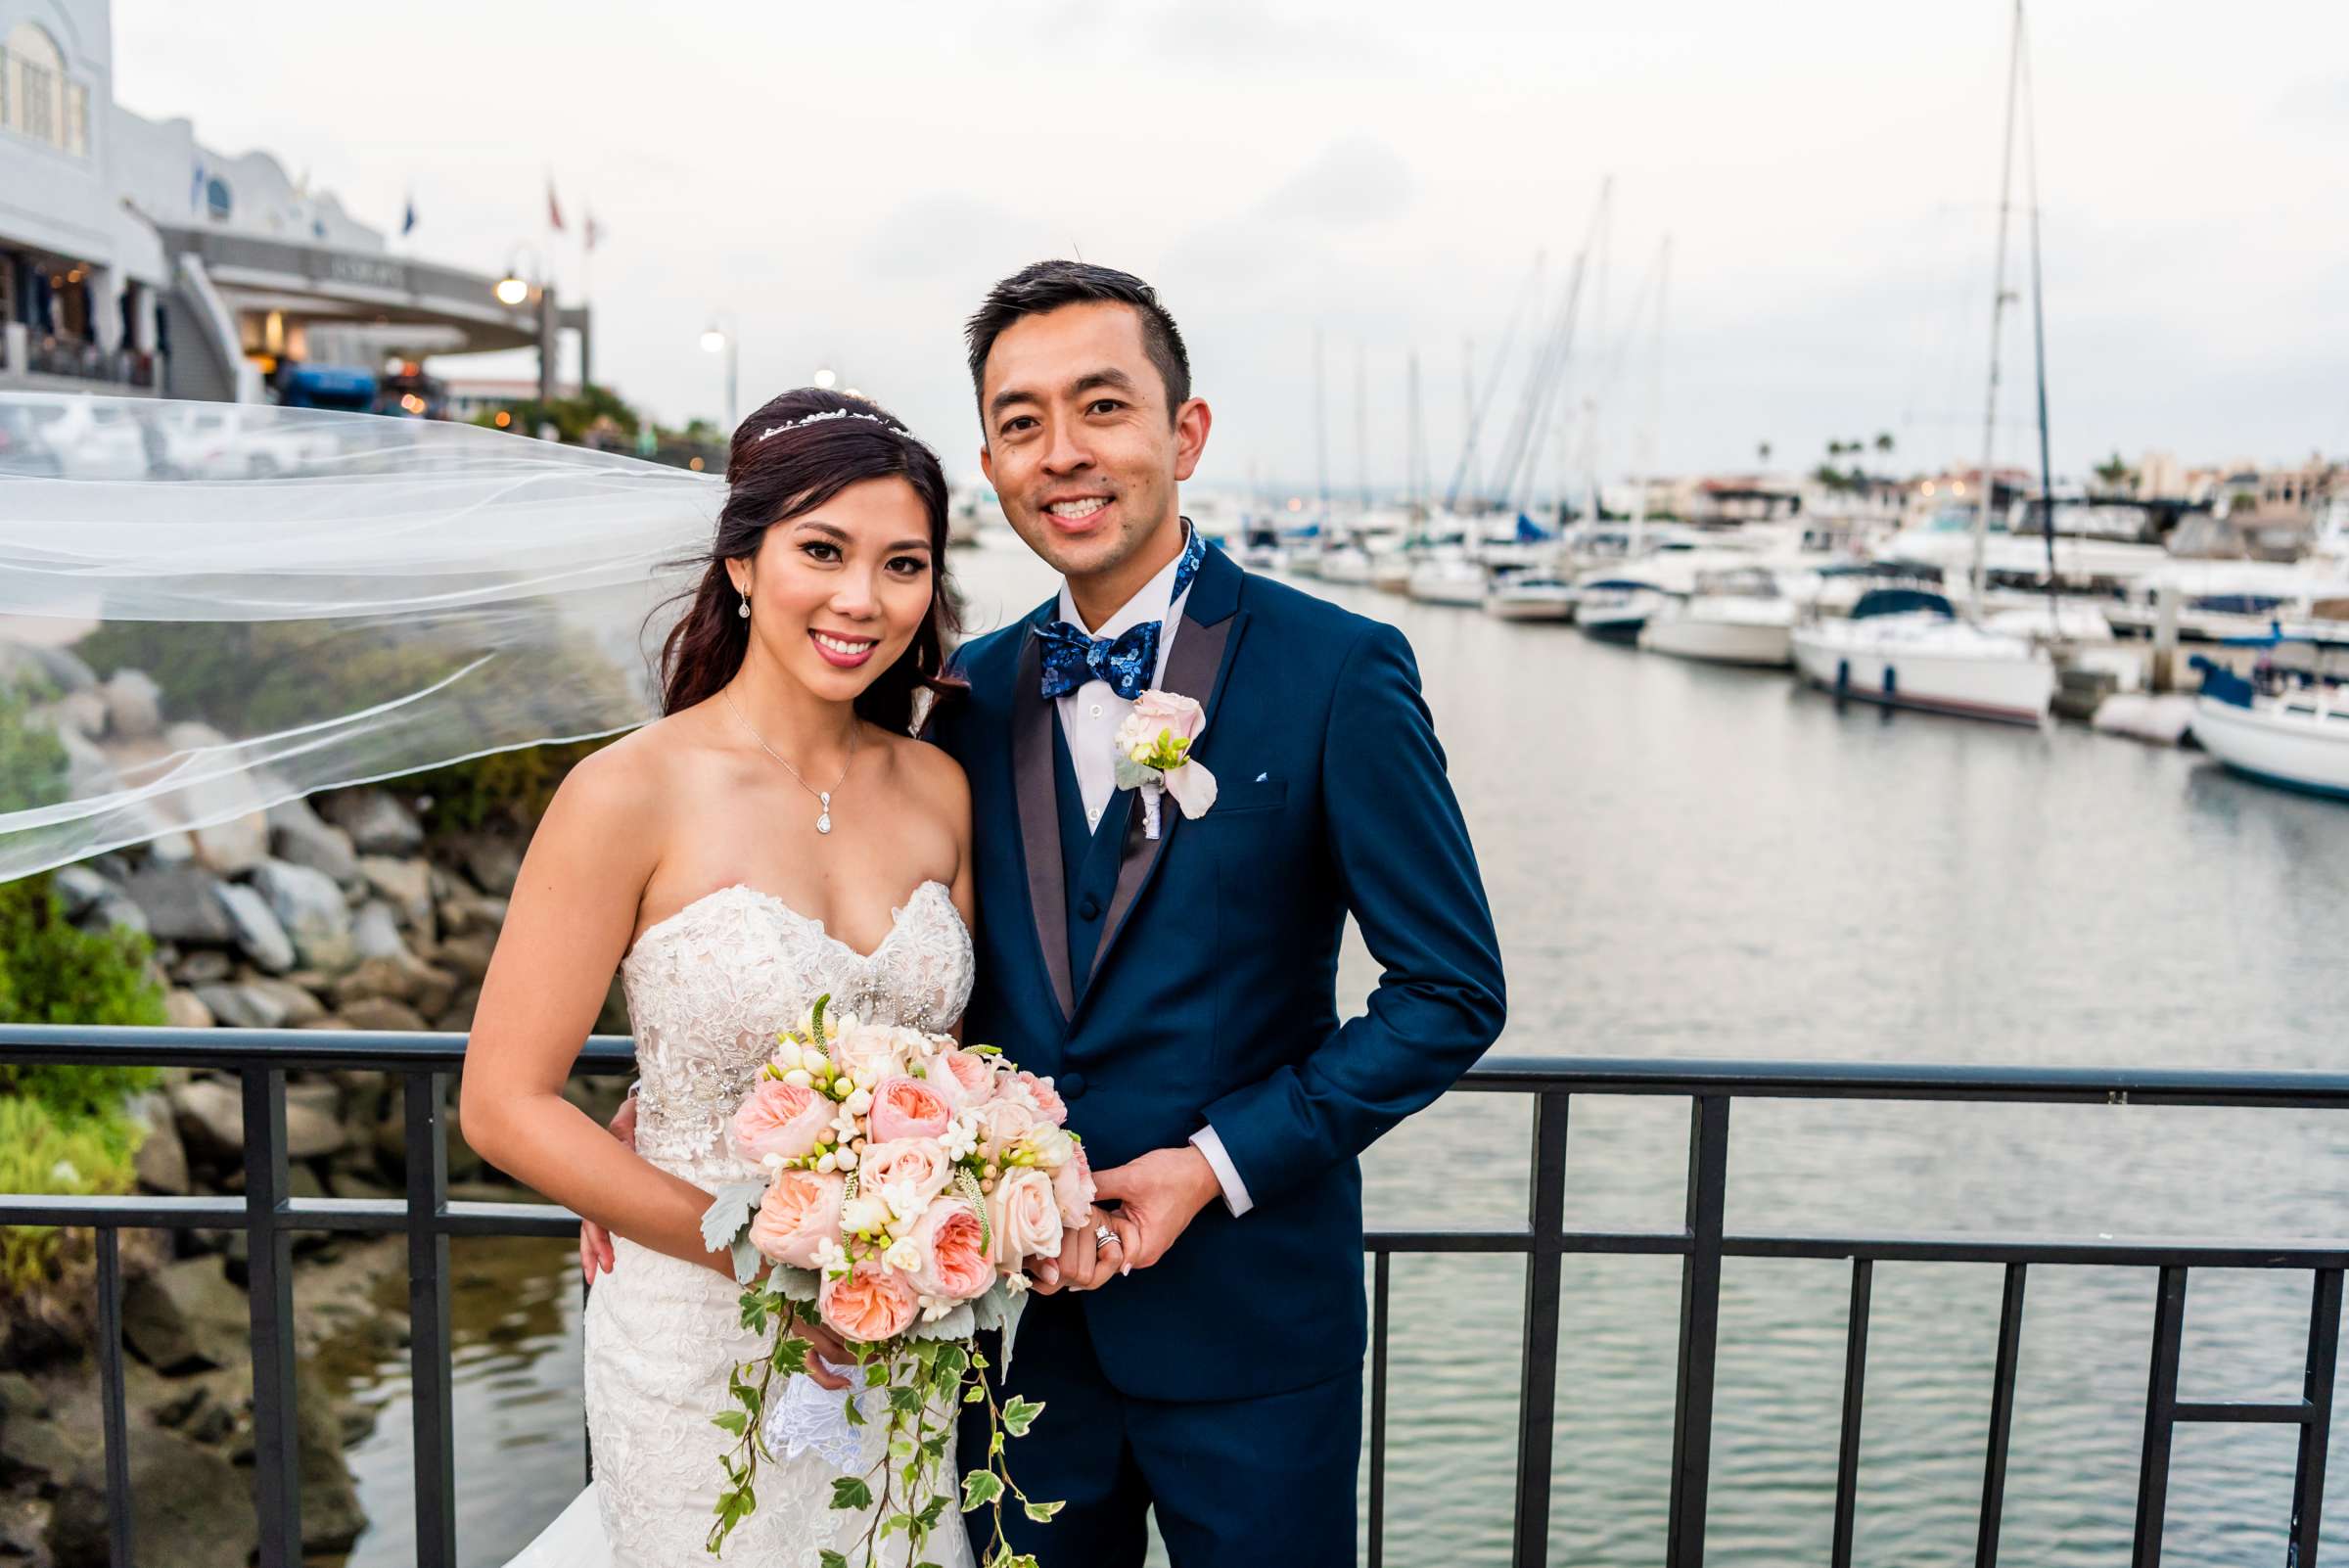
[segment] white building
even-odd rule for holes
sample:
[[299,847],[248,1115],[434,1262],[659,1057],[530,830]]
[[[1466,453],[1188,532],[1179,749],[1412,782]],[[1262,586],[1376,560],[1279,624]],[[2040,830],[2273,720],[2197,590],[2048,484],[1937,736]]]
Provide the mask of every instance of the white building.
[[202,144],[188,119],[148,120],[113,103],[110,0],[0,0],[0,387],[129,391],[226,400],[305,399],[331,383],[348,407],[387,360],[551,345],[566,327],[580,334],[582,368],[589,362],[588,316],[534,289],[514,305],[498,299],[499,279],[391,254],[383,232],[349,216],[333,195],[304,188],[267,152],[228,156]]

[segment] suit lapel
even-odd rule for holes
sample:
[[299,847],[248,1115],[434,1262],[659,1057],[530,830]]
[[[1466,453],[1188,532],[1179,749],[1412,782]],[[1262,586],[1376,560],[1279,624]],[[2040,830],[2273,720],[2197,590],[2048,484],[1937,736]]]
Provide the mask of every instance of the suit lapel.
[[[1211,547],[1191,593],[1157,689],[1199,698],[1206,715],[1201,737],[1212,735],[1216,709],[1248,617],[1237,611],[1238,590],[1244,574],[1221,550]],[[1132,908],[1180,827],[1183,815],[1172,798],[1162,800],[1160,836],[1155,842],[1145,837],[1145,815],[1138,794],[1129,797],[1121,868],[1088,977],[1088,992],[1099,977]]]
[[1064,1021],[1074,1014],[1075,1002],[1070,970],[1065,882],[1057,815],[1057,786],[1054,767],[1053,727],[1057,722],[1056,705],[1039,697],[1041,674],[1040,646],[1032,623],[1023,639],[1012,699],[1012,743],[1014,781],[1023,854],[1036,934]]

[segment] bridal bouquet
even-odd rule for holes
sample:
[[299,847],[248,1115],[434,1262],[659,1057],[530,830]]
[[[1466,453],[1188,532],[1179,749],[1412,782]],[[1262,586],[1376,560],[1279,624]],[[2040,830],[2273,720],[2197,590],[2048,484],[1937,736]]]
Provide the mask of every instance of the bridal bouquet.
[[[1035,1568],[1003,1543],[1000,1518],[1008,1496],[1034,1519],[1049,1519],[1062,1504],[1030,1500],[1010,1480],[1001,1462],[1007,1436],[1024,1436],[1043,1406],[991,1393],[975,1334],[998,1328],[1006,1365],[1028,1286],[1027,1260],[1057,1256],[1065,1228],[1085,1221],[1095,1197],[1089,1165],[1050,1081],[1019,1070],[992,1047],[828,1013],[820,996],[799,1028],[787,1030],[730,1125],[735,1149],[766,1175],[720,1189],[702,1222],[707,1245],[732,1254],[745,1328],[774,1337],[767,1356],[740,1367],[730,1380],[733,1405],[714,1420],[738,1441],[722,1458],[726,1479],[707,1546],[716,1553],[731,1529],[754,1511],[757,1468],[790,1435],[778,1427],[790,1398],[823,1392],[802,1379],[770,1401],[773,1378],[806,1371],[812,1346],[793,1329],[811,1316],[840,1337],[854,1359],[838,1411],[852,1427],[887,1422],[882,1457],[867,1470],[834,1480],[834,1508],[870,1511],[863,1568],[892,1534],[905,1534],[915,1563],[950,1506],[992,1509],[994,1547],[982,1555],[989,1568]],[[961,1478],[958,1500],[939,1476],[958,1405],[986,1404],[990,1451]],[[861,1462],[862,1442],[809,1444],[847,1470]],[[823,1550],[822,1568],[849,1568],[844,1553]]]

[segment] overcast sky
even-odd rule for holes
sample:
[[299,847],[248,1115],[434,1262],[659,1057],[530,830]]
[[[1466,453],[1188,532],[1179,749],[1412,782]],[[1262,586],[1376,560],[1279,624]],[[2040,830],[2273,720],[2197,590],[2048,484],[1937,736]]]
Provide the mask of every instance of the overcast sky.
[[[1903,468],[1976,457],[1980,445],[2007,10],[1999,0],[1653,0],[1644,4],[1195,0],[1183,6],[1007,3],[571,4],[244,0],[235,7],[114,0],[116,97],[139,114],[191,116],[203,141],[229,154],[263,148],[389,231],[415,192],[415,255],[498,272],[522,243],[547,253],[544,183],[551,169],[572,228],[550,255],[567,295],[592,288],[599,379],[671,422],[721,411],[721,376],[696,340],[715,312],[740,323],[744,409],[833,363],[972,471],[977,440],[958,326],[990,280],[1036,257],[1076,253],[1150,278],[1189,337],[1197,386],[1218,413],[1203,480],[1313,482],[1314,338],[1326,336],[1331,480],[1357,482],[1357,355],[1366,371],[1370,481],[1404,480],[1406,354],[1417,349],[1438,484],[1459,451],[1463,341],[1488,364],[1540,250],[1559,284],[1607,174],[1616,182],[1604,333],[1576,355],[1609,471],[1631,465],[1652,425],[1661,470],[1752,467],[1763,439],[1779,467],[1817,462],[1827,439],[1894,434]],[[2336,0],[2045,0],[2032,11],[2042,170],[2050,400],[2058,472],[2155,447],[2191,460],[2349,455],[2349,7]],[[2011,321],[2001,458],[2028,458],[2028,297]],[[1665,235],[1673,246],[1659,360],[1649,277]],[[576,232],[589,206],[606,234],[587,277]],[[1499,403],[1515,405],[1522,343]]]

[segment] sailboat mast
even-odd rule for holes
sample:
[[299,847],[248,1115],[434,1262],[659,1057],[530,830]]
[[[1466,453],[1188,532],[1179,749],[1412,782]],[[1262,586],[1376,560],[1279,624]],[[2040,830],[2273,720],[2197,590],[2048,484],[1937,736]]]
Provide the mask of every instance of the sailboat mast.
[[1418,356],[1415,348],[1409,351],[1407,362],[1407,407],[1408,423],[1405,459],[1410,512],[1415,521],[1424,521],[1427,515],[1427,479]]
[[1656,304],[1651,339],[1648,403],[1639,458],[1643,472],[1635,477],[1636,493],[1629,546],[1632,555],[1639,553],[1647,511],[1648,489],[1657,469],[1660,440],[1660,412],[1668,284],[1673,241],[1668,234],[1662,242],[1656,265],[1657,271]]
[[1987,533],[1995,489],[1993,465],[2000,373],[2001,327],[2007,297],[2004,272],[2010,210],[2014,137],[2023,18],[2023,0],[2015,0],[2012,23],[1995,258],[1991,344],[1983,448],[1969,576],[1972,618],[1979,623],[1983,612]]
[[1314,335],[1314,358],[1316,484],[1320,517],[1326,522],[1330,514],[1330,492],[1328,471],[1325,346],[1322,330],[1316,327]]
[[1365,516],[1371,508],[1371,492],[1368,472],[1366,354],[1364,344],[1357,340],[1356,433],[1359,507]]
[[2047,373],[2041,259],[2041,212],[2036,153],[2036,88],[2027,60],[2023,67],[2025,77],[2025,105],[2028,115],[2025,148],[2027,194],[2030,211],[2030,257],[2038,425],[2042,484],[2041,523],[2047,560],[2049,604],[2052,631],[2061,634],[2057,590],[2050,447],[2047,393]]

